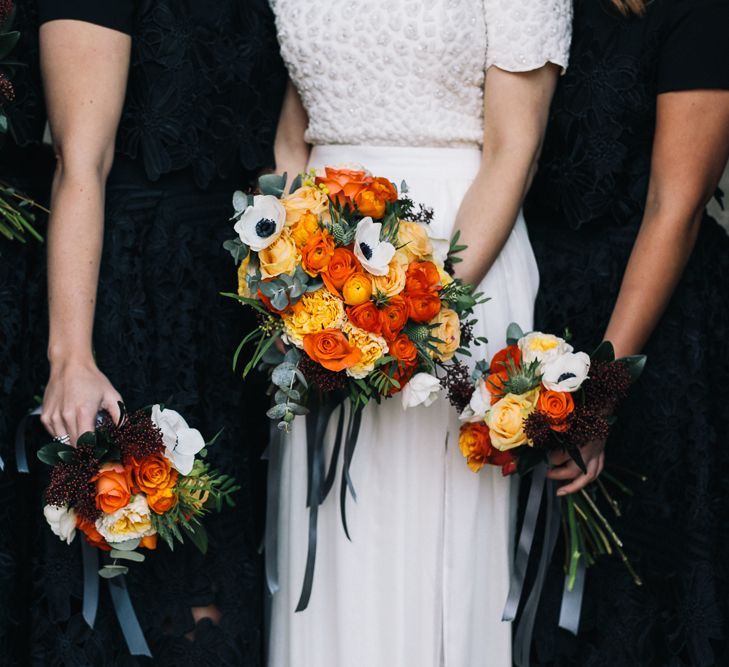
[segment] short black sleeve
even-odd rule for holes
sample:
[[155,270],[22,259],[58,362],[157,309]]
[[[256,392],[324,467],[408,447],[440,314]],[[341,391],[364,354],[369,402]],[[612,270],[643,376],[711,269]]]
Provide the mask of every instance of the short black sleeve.
[[661,54],[658,73],[658,93],[686,90],[705,89],[729,89],[729,0],[679,0],[674,3],[669,20]]
[[95,24],[129,34],[132,32],[136,0],[39,0],[40,23],[61,19],[73,19]]

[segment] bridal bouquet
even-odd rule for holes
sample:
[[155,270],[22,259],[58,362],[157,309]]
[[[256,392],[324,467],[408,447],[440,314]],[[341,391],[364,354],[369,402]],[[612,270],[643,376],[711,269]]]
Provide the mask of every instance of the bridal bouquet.
[[[475,366],[473,391],[461,414],[460,449],[472,471],[477,472],[485,465],[499,466],[505,476],[516,472],[523,475],[546,463],[551,452],[566,452],[585,473],[586,468],[580,452],[581,446],[607,437],[616,406],[627,394],[632,383],[640,376],[646,361],[644,355],[615,359],[612,345],[606,341],[591,355],[573,349],[563,338],[540,332],[525,334],[513,323],[507,333],[507,347],[496,353],[490,363],[482,361]],[[615,512],[619,513],[618,505],[611,495],[609,485],[620,491],[629,490],[613,476],[605,471],[599,480],[577,494],[564,496],[566,511],[563,516],[568,558],[566,591],[571,591],[575,584],[579,569],[591,565],[598,556],[616,552],[627,566],[636,582],[640,583],[622,549],[622,543],[598,506],[597,495],[601,495]],[[534,521],[538,512],[532,512]]]
[[114,424],[108,416],[100,418],[95,432],[82,434],[75,448],[58,441],[39,449],[38,458],[52,467],[49,484],[45,492],[44,514],[52,532],[70,545],[79,530],[91,546],[109,553],[110,559],[98,573],[107,579],[126,573],[128,569],[122,562],[142,562],[146,557],[136,549],[154,550],[160,537],[172,550],[175,540],[182,542],[186,536],[205,554],[208,541],[202,518],[213,509],[220,511],[224,503],[233,505],[232,495],[238,488],[231,477],[214,472],[205,460],[207,444],[198,430],[190,428],[178,412],[155,405],[149,409],[123,414],[119,424]]
[[[432,402],[441,388],[438,371],[447,374],[456,354],[465,351],[469,329],[468,317],[477,301],[470,287],[452,278],[446,269],[464,247],[432,239],[427,231],[431,212],[421,206],[419,210],[389,180],[361,171],[327,168],[322,176],[312,173],[297,178],[288,194],[284,191],[286,177],[266,176],[261,179],[259,195],[234,194],[236,239],[225,243],[238,264],[239,293],[232,296],[257,310],[260,325],[243,339],[235,360],[246,343],[256,347],[243,375],[262,362],[269,365],[276,400],[268,414],[285,431],[296,415],[307,413],[314,393],[338,393],[351,399],[354,408],[403,392],[405,407]],[[283,359],[273,346],[280,339],[288,349]]]

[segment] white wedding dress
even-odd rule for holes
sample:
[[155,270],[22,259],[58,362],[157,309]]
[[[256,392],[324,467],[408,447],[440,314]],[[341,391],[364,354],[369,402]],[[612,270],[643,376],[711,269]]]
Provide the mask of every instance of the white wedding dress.
[[[347,500],[351,542],[346,539],[340,522],[338,494],[333,491],[320,509],[316,571],[311,601],[307,610],[295,613],[303,579],[308,531],[306,500],[306,436],[300,417],[286,443],[281,473],[278,526],[280,589],[273,597],[269,645],[270,667],[508,667],[511,663],[511,627],[500,619],[508,591],[513,507],[511,483],[493,468],[471,473],[458,449],[458,416],[444,397],[430,407],[403,411],[399,398],[366,408],[351,473],[358,501]],[[514,72],[535,69],[549,61],[566,67],[570,40],[571,4],[568,0],[277,0],[273,2],[283,56],[309,115],[307,139],[313,146],[310,167],[362,165],[376,175],[408,183],[411,198],[434,208],[433,236],[450,238],[457,209],[480,165],[484,76],[490,65]],[[476,348],[475,355],[485,358],[504,345],[506,327],[512,320],[529,330],[539,276],[521,215],[507,243],[480,288],[492,299],[478,308],[478,334],[489,338],[488,349]]]

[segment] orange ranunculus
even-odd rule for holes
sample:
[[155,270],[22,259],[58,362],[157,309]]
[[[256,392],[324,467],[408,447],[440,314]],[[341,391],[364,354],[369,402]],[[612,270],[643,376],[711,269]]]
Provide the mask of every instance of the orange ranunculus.
[[337,247],[334,251],[326,270],[321,275],[327,288],[333,293],[339,295],[347,279],[355,273],[361,270],[361,266],[354,254],[350,249],[343,247]]
[[509,363],[509,360],[513,360],[514,365],[519,369],[521,362],[521,353],[519,347],[516,345],[510,345],[495,354],[490,363],[490,369],[492,373],[498,373],[506,368]]
[[566,392],[561,392],[549,390],[542,388],[537,404],[537,410],[546,415],[549,419],[552,430],[559,432],[565,432],[569,427],[568,419],[574,410],[574,402],[571,394]]
[[119,463],[109,463],[102,466],[97,475],[90,480],[96,483],[96,507],[106,513],[111,513],[126,506],[130,502],[132,485],[131,470]]
[[409,317],[414,321],[420,323],[428,323],[441,311],[441,301],[437,294],[430,291],[419,291],[406,294],[406,298],[408,302],[409,312]]
[[358,211],[364,216],[370,216],[375,219],[382,218],[385,212],[387,202],[395,202],[397,199],[397,192],[394,186],[388,179],[380,177],[376,177],[371,184],[359,192],[355,197],[355,203]]
[[357,306],[349,307],[346,311],[350,321],[353,325],[366,331],[380,335],[382,334],[382,317],[381,312],[371,300]]
[[327,231],[323,230],[312,235],[301,250],[302,262],[302,266],[307,273],[311,276],[316,276],[327,269],[329,263],[334,254],[335,248],[335,242],[333,237]]
[[97,529],[93,521],[83,518],[77,514],[76,519],[76,526],[84,535],[88,543],[93,546],[105,551],[110,551],[111,548],[105,539]]
[[325,176],[315,178],[315,183],[319,186],[323,185],[326,189],[330,199],[336,202],[341,206],[352,205],[355,198],[362,190],[373,183],[374,179],[364,171],[344,169],[335,169],[328,167],[325,170]]
[[149,550],[155,550],[157,546],[157,535],[155,532],[154,534],[142,537],[139,546],[141,548],[145,548]]
[[409,314],[408,302],[402,296],[395,296],[390,298],[387,304],[382,311],[382,330],[384,338],[389,341],[396,338],[407,322]]
[[400,363],[413,368],[417,363],[417,348],[410,338],[404,334],[400,334],[390,343],[389,348],[390,353],[397,358]]
[[147,495],[147,501],[151,510],[157,514],[164,514],[176,506],[178,499],[177,494],[172,487],[157,489],[154,493]]
[[477,472],[486,464],[489,462],[489,458],[493,452],[493,448],[491,444],[489,429],[484,423],[466,423],[461,427],[459,439],[459,445],[461,452],[466,459],[469,467],[472,471]]
[[[392,378],[398,382],[399,386],[391,386],[389,390],[389,395],[392,396],[400,392],[409,381],[413,375],[416,367],[416,365],[408,365],[400,362],[394,363],[395,368]],[[388,369],[393,368],[389,364]]]
[[493,405],[501,399],[507,393],[504,386],[505,381],[508,379],[508,374],[505,368],[499,371],[491,373],[486,380],[486,387],[491,396],[491,405]]
[[305,335],[303,339],[304,349],[311,359],[327,369],[336,372],[344,370],[353,366],[359,362],[363,353],[357,348],[350,345],[348,338],[339,329],[326,329],[318,333]]
[[342,289],[342,293],[344,301],[347,305],[355,306],[368,302],[372,294],[372,288],[370,279],[364,272],[355,272],[345,282]]
[[405,291],[409,293],[438,290],[442,287],[440,274],[435,264],[429,261],[420,262],[415,260],[408,265]]
[[172,467],[171,463],[166,457],[161,454],[154,454],[143,458],[139,462],[132,458],[132,469],[134,485],[138,490],[149,496],[155,494],[160,491],[171,488],[176,484],[178,477],[178,472]]
[[319,218],[311,212],[305,211],[291,229],[291,237],[298,248],[305,246],[310,237],[319,231]]

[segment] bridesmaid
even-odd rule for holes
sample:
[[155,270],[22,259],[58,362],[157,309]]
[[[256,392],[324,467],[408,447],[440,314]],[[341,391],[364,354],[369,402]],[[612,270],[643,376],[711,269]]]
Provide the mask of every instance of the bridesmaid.
[[[191,546],[171,552],[162,547],[128,576],[132,599],[157,665],[204,665],[254,666],[261,664],[261,570],[257,553],[260,473],[256,466],[266,439],[264,392],[254,383],[245,384],[230,371],[231,358],[242,331],[253,324],[241,308],[217,293],[234,289],[236,277],[221,243],[229,236],[232,191],[250,186],[261,168],[273,167],[272,143],[286,80],[268,4],[265,0],[171,1],[41,0],[41,57],[51,129],[58,157],[49,232],[50,376],[44,398],[43,423],[53,436],[76,437],[93,426],[96,411],[104,408],[117,418],[120,397],[133,409],[160,400],[181,411],[192,424],[211,436],[223,427],[223,435],[211,452],[217,466],[235,475],[240,484],[236,509],[208,519],[211,548],[205,559]],[[143,665],[129,654],[104,596],[95,630],[90,632],[80,616],[81,581],[78,548],[68,548],[44,530],[45,548],[38,562],[33,609],[33,665]]]
[[[526,207],[526,219],[542,276],[535,321],[539,328],[557,332],[569,327],[577,348],[591,349],[603,339],[612,341],[619,356],[644,352],[649,356],[646,371],[620,412],[618,427],[603,451],[607,465],[645,473],[647,483],[625,477],[636,493],[617,528],[645,583],[638,589],[618,560],[605,559],[589,570],[581,628],[577,639],[556,628],[561,593],[563,553],[557,548],[550,584],[537,619],[534,665],[707,667],[727,663],[729,527],[729,409],[729,289],[729,237],[704,209],[715,191],[729,154],[729,4],[726,0],[582,0],[576,3],[571,66],[556,92],[540,167]],[[552,471],[553,478],[572,482],[560,492],[574,491],[600,472],[603,442],[584,452],[590,474],[583,477],[573,464]]]

